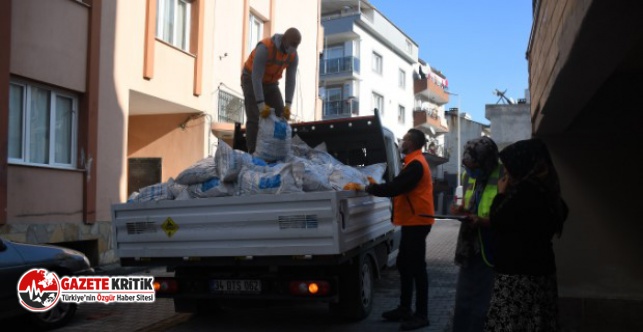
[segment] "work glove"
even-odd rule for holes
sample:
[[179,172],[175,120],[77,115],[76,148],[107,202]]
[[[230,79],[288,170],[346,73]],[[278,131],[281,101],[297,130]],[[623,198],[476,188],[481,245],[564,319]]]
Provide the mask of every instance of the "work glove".
[[284,106],[283,112],[282,114],[284,119],[288,121],[289,119],[290,121],[291,112],[291,108],[289,103],[286,103],[285,108]]
[[266,104],[263,102],[262,102],[258,104],[258,107],[260,115],[263,118],[267,118],[270,114],[270,106]]
[[364,186],[358,183],[352,182],[350,182],[345,185],[344,184],[343,190],[347,190],[362,191],[364,190]]

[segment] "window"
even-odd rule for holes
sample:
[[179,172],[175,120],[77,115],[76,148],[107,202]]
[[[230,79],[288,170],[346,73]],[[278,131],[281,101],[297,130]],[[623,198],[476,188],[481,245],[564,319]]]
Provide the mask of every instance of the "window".
[[385,115],[384,114],[384,97],[376,93],[373,93],[372,100],[373,104],[373,108],[378,110],[381,116]]
[[399,80],[398,84],[401,89],[405,89],[406,87],[406,74],[404,70],[400,69],[399,71],[398,82]]
[[263,38],[263,27],[264,23],[256,16],[250,12],[249,23],[249,32],[248,41],[249,43],[248,48],[249,52],[253,50],[256,46]]
[[44,165],[68,168],[74,168],[76,160],[77,120],[77,98],[70,94],[40,86],[17,82],[11,82],[9,97],[9,147],[8,152],[9,162],[16,163]]
[[191,11],[191,0],[157,0],[157,20],[156,37],[170,44],[187,52],[189,51]]
[[375,72],[379,74],[382,74],[382,65],[383,61],[382,56],[374,52],[373,51],[372,70]]
[[343,58],[344,56],[344,47],[345,46],[342,45],[338,46],[333,46],[329,47],[325,50],[324,55],[326,59],[336,59]]
[[400,124],[404,124],[405,122],[405,107],[404,107],[401,105],[399,105],[398,108],[398,123]]
[[342,102],[343,98],[343,91],[342,87],[330,87],[326,89],[325,101],[324,106],[324,115],[339,115],[343,113],[343,106]]

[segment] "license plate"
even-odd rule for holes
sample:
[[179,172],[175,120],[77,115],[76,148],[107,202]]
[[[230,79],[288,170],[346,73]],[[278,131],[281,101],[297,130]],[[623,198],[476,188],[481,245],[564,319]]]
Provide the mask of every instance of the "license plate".
[[211,292],[215,293],[248,294],[257,294],[261,292],[261,284],[260,280],[210,280],[210,288]]

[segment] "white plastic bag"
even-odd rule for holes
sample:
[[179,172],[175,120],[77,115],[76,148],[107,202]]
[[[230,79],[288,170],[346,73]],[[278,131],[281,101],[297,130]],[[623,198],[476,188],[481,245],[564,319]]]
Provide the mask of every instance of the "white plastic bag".
[[254,155],[268,162],[284,161],[291,152],[292,130],[289,124],[285,119],[277,117],[272,108],[269,116],[265,118],[260,117],[259,120],[256,147]]
[[133,202],[162,201],[160,200],[170,200],[174,199],[174,197],[167,182],[163,182],[141,188],[138,195],[133,199]]
[[345,165],[334,165],[333,170],[330,176],[330,181],[332,188],[339,191],[343,190],[347,190],[346,187],[349,183],[353,183],[358,185],[362,187],[362,188],[369,184],[367,176],[359,170],[357,168]]
[[380,183],[384,182],[383,176],[387,168],[387,163],[377,163],[358,168],[361,172],[376,183],[380,184]]
[[291,145],[292,153],[293,156],[297,157],[301,157],[307,159],[309,158],[309,154],[312,149],[312,148],[296,134],[292,137]]
[[198,161],[183,171],[176,177],[175,182],[179,184],[186,185],[198,184],[218,176],[215,160],[213,156],[209,156]]
[[329,179],[334,167],[330,164],[314,164],[308,160],[300,157],[294,157],[290,160],[293,166],[293,173],[296,180],[301,181],[301,186],[304,192],[325,191],[333,190]]
[[215,162],[217,166],[219,178],[226,182],[235,182],[240,171],[243,166],[248,164],[252,164],[252,155],[240,150],[234,150],[226,143],[222,140],[220,140],[215,155]]
[[319,164],[344,165],[344,164],[338,160],[333,156],[329,153],[327,151],[325,142],[322,142],[313,149],[309,151],[308,158],[312,163]]
[[234,193],[234,184],[227,183],[222,181],[218,178],[214,178],[199,184],[195,184],[188,187],[188,192],[192,198],[204,198],[215,197],[232,196]]
[[265,166],[247,165],[242,168],[238,178],[238,183],[239,195],[268,194],[279,194],[301,192],[302,189],[295,179],[292,170],[292,164],[288,163],[280,163],[269,166]]

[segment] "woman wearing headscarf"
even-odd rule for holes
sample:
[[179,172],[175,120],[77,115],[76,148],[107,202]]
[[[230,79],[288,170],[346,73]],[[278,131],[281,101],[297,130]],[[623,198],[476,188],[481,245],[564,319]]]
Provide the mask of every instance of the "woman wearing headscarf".
[[498,183],[498,194],[494,199],[491,207],[490,224],[495,233],[497,249],[494,268],[497,272],[485,330],[490,331],[558,331],[558,302],[555,259],[551,240],[556,233],[560,236],[568,211],[567,206],[562,198],[557,174],[546,146],[540,139],[521,140],[506,147],[500,154],[500,158],[505,168],[505,175]]
[[501,176],[501,167],[499,163],[497,146],[491,138],[484,136],[468,141],[465,145],[462,158],[463,165],[465,172],[462,180],[464,197],[462,206],[456,206],[451,210],[455,214],[466,215],[459,231],[454,262],[460,267],[456,288],[456,298],[453,322],[453,332],[465,331],[470,332],[483,330],[488,310],[494,282],[493,259],[493,234],[487,225],[492,201],[496,195],[498,181]]

